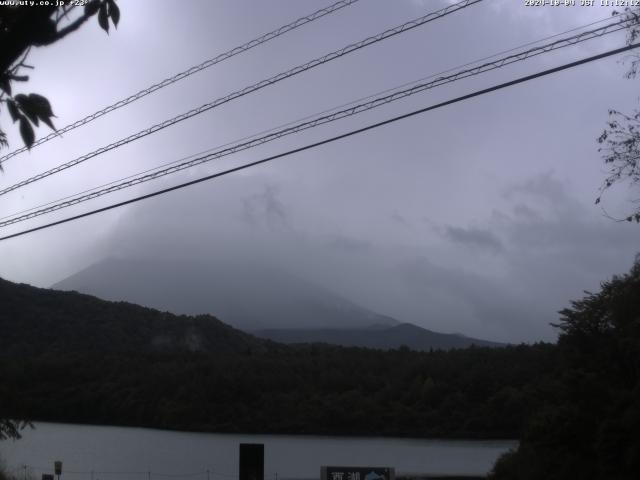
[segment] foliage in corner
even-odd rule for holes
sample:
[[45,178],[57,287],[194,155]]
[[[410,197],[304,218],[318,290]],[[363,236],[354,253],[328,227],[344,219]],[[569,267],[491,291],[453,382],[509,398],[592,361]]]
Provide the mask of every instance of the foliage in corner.
[[[604,193],[615,184],[629,181],[632,187],[640,186],[640,110],[636,109],[631,115],[612,109],[608,111],[609,117],[606,127],[603,132],[597,140],[600,145],[599,152],[603,155],[603,159],[608,168],[608,174],[600,189],[600,195],[596,198],[595,203],[599,204]],[[622,12],[613,11],[613,14],[622,16],[624,21],[628,23],[627,38],[627,44],[632,45],[640,39],[640,8],[627,8]],[[630,57],[630,66],[625,75],[628,79],[636,78],[640,66],[640,55],[636,54]],[[631,212],[618,220],[630,222],[634,221],[640,223],[640,206]],[[639,203],[640,199],[633,201]]]
[[590,480],[628,480],[640,478],[640,438],[637,434],[640,430],[640,301],[640,255],[629,273],[604,282],[599,293],[585,292],[585,296],[560,312],[560,322],[556,325],[562,332],[559,339],[559,362],[552,388],[546,392],[546,401],[529,419],[518,449],[502,457],[496,465],[490,479],[495,480],[571,479]]
[[[54,115],[50,102],[43,96],[35,93],[23,94],[14,94],[13,90],[16,82],[27,82],[30,76],[22,74],[22,70],[34,68],[25,62],[31,48],[50,45],[62,39],[79,28],[90,18],[97,15],[99,26],[108,33],[111,22],[117,28],[120,18],[120,11],[115,0],[91,0],[82,8],[72,5],[54,6],[54,2],[36,7],[25,5],[18,6],[10,5],[0,6],[0,74],[0,108],[6,108],[13,122],[17,123],[21,137],[26,147],[30,149],[35,141],[35,128],[42,122],[55,131],[52,119]],[[0,127],[0,149],[8,147],[7,134]]]
[[[90,18],[97,14],[99,26],[108,33],[110,19],[116,29],[120,19],[120,12],[115,0],[90,0],[83,9],[67,2],[67,5],[54,5],[61,2],[42,2],[48,5],[20,5],[0,5],[0,110],[6,108],[13,123],[17,123],[21,137],[26,147],[30,149],[35,141],[34,126],[38,127],[41,121],[55,132],[55,127],[52,120],[55,116],[49,100],[38,93],[14,93],[15,84],[28,81],[29,77],[23,74],[22,70],[34,68],[25,62],[31,48],[47,46],[55,43],[78,29]],[[21,420],[16,420],[6,417],[2,408],[0,414],[0,440],[20,438],[20,431],[31,423]],[[9,146],[6,132],[0,126],[0,150]]]
[[0,419],[0,440],[13,439],[17,439],[21,438],[20,431],[28,426],[32,426],[31,423],[23,420]]

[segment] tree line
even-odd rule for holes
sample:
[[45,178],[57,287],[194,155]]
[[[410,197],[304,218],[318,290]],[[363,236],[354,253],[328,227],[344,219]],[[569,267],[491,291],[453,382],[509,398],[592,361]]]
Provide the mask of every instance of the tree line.
[[0,360],[1,394],[5,417],[64,422],[140,426],[199,431],[265,433],[367,435],[467,438],[517,438],[527,415],[543,401],[532,386],[537,379],[546,377],[555,366],[553,345],[540,345],[502,348],[472,348],[454,351],[415,352],[405,348],[386,352],[364,349],[316,345],[257,353],[226,353],[156,352],[116,354],[74,352],[25,358],[4,358]]

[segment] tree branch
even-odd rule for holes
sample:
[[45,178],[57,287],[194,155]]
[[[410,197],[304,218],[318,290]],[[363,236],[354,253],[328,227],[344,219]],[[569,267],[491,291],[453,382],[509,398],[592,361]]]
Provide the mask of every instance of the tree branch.
[[63,38],[67,35],[75,31],[87,21],[91,16],[84,14],[83,15],[67,26],[60,30],[45,43],[42,45],[48,45],[57,41]]

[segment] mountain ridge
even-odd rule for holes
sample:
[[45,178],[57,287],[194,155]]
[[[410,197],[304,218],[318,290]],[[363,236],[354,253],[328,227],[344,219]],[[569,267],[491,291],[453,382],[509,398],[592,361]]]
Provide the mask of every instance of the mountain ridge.
[[405,347],[419,351],[428,351],[432,349],[440,349],[465,348],[473,345],[481,347],[502,347],[506,344],[468,337],[458,334],[448,334],[436,332],[408,323],[402,323],[391,327],[372,326],[375,328],[359,329],[270,329],[250,331],[253,335],[286,344],[323,343],[348,347],[355,347],[379,349],[385,350]]
[[66,292],[40,288],[25,284],[17,284],[0,278],[0,297],[3,301],[3,307],[0,311],[0,356],[18,356],[48,354],[59,352],[102,352],[106,353],[135,352],[159,352],[244,353],[248,351],[264,351],[272,346],[272,342],[258,338],[227,325],[211,315],[181,316],[125,302],[112,302],[76,292]]
[[125,301],[178,314],[193,315],[212,314],[227,324],[260,337],[287,344],[308,343],[325,343],[334,345],[380,349],[393,349],[405,346],[417,350],[464,348],[472,345],[497,347],[505,344],[453,334],[435,332],[413,324],[403,323],[391,317],[374,312],[320,286],[275,267],[242,259],[230,260],[166,260],[106,258],[54,284],[53,288],[78,291],[112,301]]

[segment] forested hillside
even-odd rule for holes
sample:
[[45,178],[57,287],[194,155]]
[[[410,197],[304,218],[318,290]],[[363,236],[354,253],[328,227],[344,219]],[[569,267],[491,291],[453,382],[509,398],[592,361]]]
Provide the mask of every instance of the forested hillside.
[[630,272],[605,282],[598,293],[586,292],[585,297],[562,311],[559,326],[562,332],[555,355],[558,361],[558,369],[547,383],[550,387],[542,404],[529,419],[518,450],[505,456],[498,462],[493,479],[498,480],[570,479],[591,480],[601,479],[634,480],[640,478],[640,360],[640,255]]
[[2,415],[53,421],[146,426],[172,429],[235,432],[393,435],[398,436],[480,438],[514,438],[518,436],[525,417],[541,403],[532,381],[548,374],[554,366],[553,346],[540,345],[533,347],[510,347],[503,349],[471,349],[447,352],[421,353],[404,350],[386,352],[342,347],[311,347],[286,351],[252,354],[205,354],[185,353],[105,355],[75,352],[27,358],[0,360],[1,394],[4,402]]
[[209,315],[191,316],[179,316],[123,302],[108,302],[88,295],[37,288],[22,284],[17,284],[0,279],[0,298],[2,302],[0,313],[0,356],[17,359],[42,354],[58,354],[85,352],[118,353],[171,351],[238,352],[249,350],[265,350],[270,342],[246,334],[229,326]]
[[555,369],[555,347],[544,345],[423,352],[414,352],[405,347],[389,351],[311,345],[294,348],[260,340],[228,327],[211,317],[180,317],[125,303],[106,302],[86,295],[41,289],[1,281],[0,294],[4,307],[0,316],[0,418],[28,418],[38,420],[148,426],[176,429],[236,432],[311,433],[512,438],[518,436],[525,417],[541,403],[536,386]]

